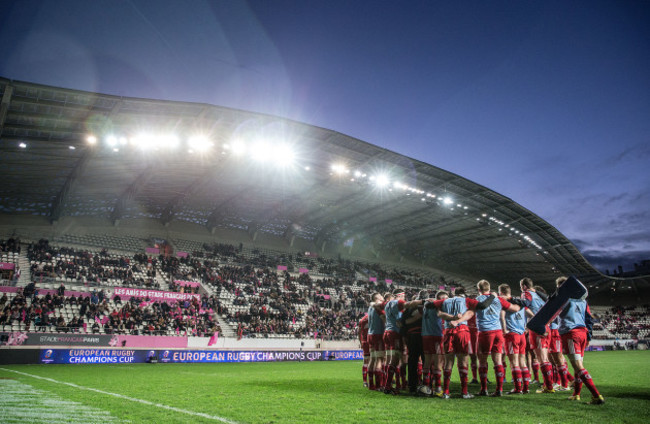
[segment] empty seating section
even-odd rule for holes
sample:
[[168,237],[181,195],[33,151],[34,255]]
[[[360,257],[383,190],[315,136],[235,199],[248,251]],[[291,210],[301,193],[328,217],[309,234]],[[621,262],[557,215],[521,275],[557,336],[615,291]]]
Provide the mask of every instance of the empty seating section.
[[115,236],[96,234],[79,235],[65,234],[60,236],[53,238],[52,242],[62,245],[72,245],[93,246],[102,249],[109,249],[130,252],[142,252],[146,246],[145,240],[133,237],[123,236]]

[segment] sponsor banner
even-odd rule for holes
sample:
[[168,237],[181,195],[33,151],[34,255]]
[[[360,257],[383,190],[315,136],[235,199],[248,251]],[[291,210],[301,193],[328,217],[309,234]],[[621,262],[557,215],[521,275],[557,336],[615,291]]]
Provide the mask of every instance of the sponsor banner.
[[40,363],[47,364],[117,364],[140,363],[147,362],[147,358],[154,356],[156,351],[119,349],[42,349],[40,355]]
[[178,351],[166,350],[160,352],[158,358],[159,362],[180,363],[217,363],[240,362],[271,362],[294,361],[349,360],[363,360],[363,353],[361,350],[339,351],[247,351]]
[[155,348],[188,348],[188,338],[184,336],[154,336],[140,335],[136,336],[132,335],[115,335],[111,341],[111,346],[118,347],[132,347]]
[[15,264],[13,263],[8,263],[0,262],[0,269],[3,270],[11,270],[15,269]]
[[198,351],[176,350],[141,350],[119,349],[42,349],[40,353],[40,363],[47,364],[118,364],[154,362],[163,363],[223,363],[246,362],[273,362],[296,361],[318,361],[363,360],[363,352],[359,350],[329,351],[214,351],[206,350]]
[[156,255],[160,253],[160,249],[159,248],[147,247],[145,250],[147,254],[156,254]]
[[363,350],[324,350],[304,351],[300,350],[286,351],[252,351],[168,350],[92,349],[42,349],[39,356],[41,364],[127,364],[151,362],[168,363],[211,363],[234,362],[275,362],[298,361],[332,361],[363,360]]
[[2,339],[7,341],[1,345],[12,346],[102,346],[108,346],[113,336],[109,335],[89,334],[75,334],[45,333],[7,332],[9,333],[2,332]]
[[148,298],[154,301],[164,301],[171,302],[195,298],[200,301],[200,294],[184,293],[140,289],[136,289],[120,287],[114,287],[114,295],[118,295],[122,298],[127,299],[131,297],[135,297]]
[[188,257],[188,252],[179,251],[176,253],[177,257],[184,258]]
[[307,274],[305,273],[309,273],[309,269],[305,268],[299,268],[299,273],[302,273],[300,274],[304,273]]
[[369,281],[372,282],[377,282],[377,277],[369,277]]
[[319,296],[325,300],[330,300],[331,296],[327,294],[320,293],[316,295]]
[[391,285],[393,282],[393,280],[389,279],[385,279],[385,283],[388,285]]
[[188,281],[174,280],[174,284],[175,283],[181,286],[199,287],[200,286],[200,282]]
[[282,271],[287,271],[287,266],[282,265],[278,265],[277,268],[277,270]]
[[0,286],[0,293],[15,293],[22,292],[23,288],[24,287],[5,286]]

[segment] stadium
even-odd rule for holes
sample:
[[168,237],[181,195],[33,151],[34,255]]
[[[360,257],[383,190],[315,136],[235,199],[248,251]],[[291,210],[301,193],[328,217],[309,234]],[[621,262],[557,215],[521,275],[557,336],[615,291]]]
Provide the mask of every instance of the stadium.
[[[480,278],[516,287],[525,275],[552,293],[557,276],[574,275],[587,287],[596,322],[592,350],[646,349],[649,328],[647,313],[648,276],[618,277],[597,272],[561,232],[516,202],[463,177],[338,132],[272,116],[202,104],[122,97],[2,79],[0,115],[2,178],[0,193],[0,239],[2,243],[2,346],[0,350],[3,421],[8,422],[214,422],[368,422],[378,407],[395,406],[387,421],[401,420],[397,405],[406,403],[418,422],[435,408],[442,416],[462,422],[487,404],[480,399],[457,416],[451,407],[442,412],[436,400],[385,396],[362,388],[357,321],[367,309],[371,292],[399,288],[413,294],[420,290],[473,290]],[[566,408],[557,413],[557,399],[537,395],[535,422],[563,422],[572,418],[633,422],[648,416],[646,352],[589,352],[592,374],[603,383],[608,403],[598,410]],[[522,408],[530,399],[505,399],[498,408]],[[634,375],[620,386],[614,374]],[[51,405],[35,399],[50,396],[55,400]]]

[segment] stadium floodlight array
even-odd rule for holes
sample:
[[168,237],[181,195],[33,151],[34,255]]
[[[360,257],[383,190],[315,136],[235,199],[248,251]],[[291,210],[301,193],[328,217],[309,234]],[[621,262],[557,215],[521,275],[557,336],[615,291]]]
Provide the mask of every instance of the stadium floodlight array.
[[[148,152],[153,151],[174,151],[180,148],[184,144],[190,154],[196,153],[201,154],[206,153],[215,148],[215,143],[209,137],[200,134],[190,135],[183,144],[180,137],[174,134],[139,133],[131,137],[120,135],[110,134],[103,137],[104,145],[114,152],[118,152],[123,148],[130,147]],[[284,142],[276,142],[272,140],[252,140],[247,143],[242,140],[238,139],[230,143],[225,143],[221,145],[223,155],[230,154],[236,157],[248,156],[256,162],[261,163],[268,162],[280,167],[285,167],[293,165],[296,159],[296,153],[290,145]],[[90,146],[98,145],[98,136],[90,135],[85,139]],[[309,171],[309,166],[304,168]]]
[[[360,169],[351,170],[343,161],[333,163],[330,167],[332,176],[349,178],[349,181],[371,186],[376,190],[400,193],[410,196],[416,194],[421,202],[430,202],[449,208],[452,212],[457,209],[466,215],[471,211],[468,206],[455,199],[448,193],[439,195],[408,185],[396,180],[392,181],[390,174],[384,171],[379,171],[369,174]],[[285,167],[293,165],[296,160],[296,151],[286,142],[269,139],[263,139],[243,140],[238,138],[221,145],[221,154],[237,157],[249,156],[256,163],[270,163],[279,167]],[[182,144],[180,138],[173,134],[164,134],[142,133],[129,139],[125,136],[111,134],[104,137],[105,144],[115,152],[119,152],[120,148],[130,146],[146,151],[172,151],[178,149]],[[488,223],[497,225],[497,231],[503,232],[504,228],[508,230],[509,235],[520,237],[519,241],[541,250],[541,246],[528,235],[516,228],[495,217],[483,213],[475,218],[477,222],[484,222],[484,218],[488,218]],[[215,148],[215,143],[204,135],[196,134],[188,137],[185,143],[189,153],[206,153]],[[89,145],[95,145],[99,142],[97,136],[91,134],[86,139]],[[304,171],[310,171],[310,166],[303,166]],[[26,148],[25,144],[21,143],[20,148]],[[70,146],[70,150],[74,150],[74,146]]]
[[[368,181],[375,187],[381,189],[386,189],[392,193],[394,188],[398,193],[403,193],[408,196],[412,194],[421,195],[420,201],[435,200],[435,203],[448,207],[452,211],[458,209],[467,215],[469,208],[470,207],[459,202],[446,192],[444,196],[439,196],[416,187],[412,187],[399,181],[393,181],[392,184],[388,174],[384,172],[369,176]],[[489,217],[490,222],[498,224],[497,231],[502,232],[504,228],[509,229],[512,235],[522,237],[518,240],[540,250],[543,248],[528,235],[510,225],[494,217]],[[344,176],[350,174],[350,169],[340,161],[331,165],[330,176]],[[358,169],[353,172],[354,177],[350,178],[350,182],[361,181],[367,175]],[[483,218],[488,217],[486,213],[482,213],[480,217],[476,217],[476,221],[483,222]]]

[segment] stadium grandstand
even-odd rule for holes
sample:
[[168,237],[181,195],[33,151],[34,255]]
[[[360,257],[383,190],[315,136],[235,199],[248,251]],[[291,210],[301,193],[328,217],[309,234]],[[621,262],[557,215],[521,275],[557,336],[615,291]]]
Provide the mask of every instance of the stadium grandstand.
[[[411,289],[471,287],[481,278],[515,287],[524,275],[550,290],[559,275],[575,275],[589,288],[591,304],[600,305],[596,338],[615,339],[646,338],[648,331],[647,309],[649,276],[610,276],[597,271],[560,231],[511,199],[453,173],[334,131],[276,117],[210,105],[123,97],[0,79],[0,149],[1,153],[0,222],[3,304],[29,308],[24,316],[10,308],[1,318],[2,331],[38,331],[107,334],[210,337],[216,333],[229,337],[353,340],[356,336],[356,322],[371,292],[394,285]],[[171,306],[137,294],[139,289],[180,295]],[[620,308],[633,303],[638,309]]]

